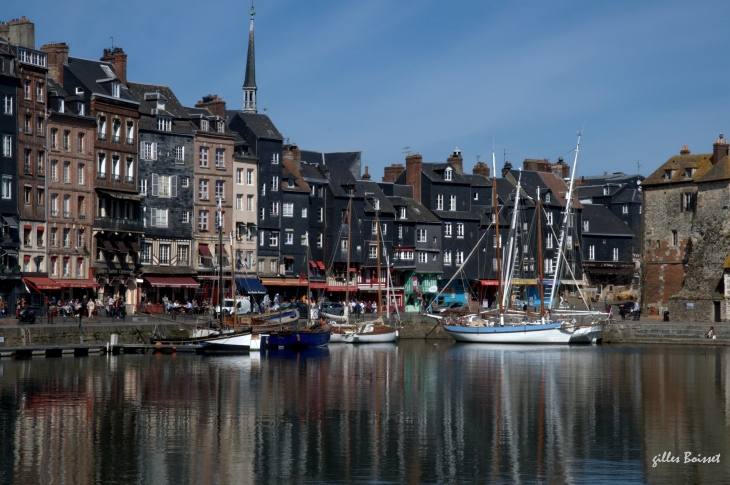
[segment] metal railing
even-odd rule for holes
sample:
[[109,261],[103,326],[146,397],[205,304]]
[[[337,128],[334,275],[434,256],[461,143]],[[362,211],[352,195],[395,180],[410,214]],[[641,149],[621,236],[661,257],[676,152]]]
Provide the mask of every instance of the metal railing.
[[120,181],[120,175],[118,174],[112,174],[112,181]]
[[129,137],[127,137],[126,140],[126,144],[129,145],[134,145],[134,139]]
[[121,139],[122,138],[118,135],[113,135],[112,138],[112,142],[115,143],[120,143]]
[[139,232],[143,230],[143,220],[133,219],[120,219],[104,217],[97,217],[94,222],[94,226],[105,230],[128,231],[135,231]]
[[103,141],[107,139],[106,133],[100,132],[98,134],[98,140],[102,140]]
[[98,173],[97,174],[97,179],[102,180],[106,180],[106,173],[104,172],[100,172]]
[[125,176],[125,182],[128,183],[133,183],[134,181],[134,177],[132,176]]

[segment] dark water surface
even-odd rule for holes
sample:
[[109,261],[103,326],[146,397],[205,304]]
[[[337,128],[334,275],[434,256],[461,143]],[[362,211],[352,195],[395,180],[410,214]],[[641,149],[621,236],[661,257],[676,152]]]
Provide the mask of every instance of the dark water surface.
[[[397,345],[368,346],[336,345],[308,352],[272,351],[251,356],[206,358],[190,355],[138,355],[0,361],[0,484],[96,484],[399,483],[730,483],[730,350],[719,347],[527,347],[403,341]],[[684,463],[685,452],[708,457],[720,454],[720,463]],[[654,457],[668,451],[681,462],[653,464]]]

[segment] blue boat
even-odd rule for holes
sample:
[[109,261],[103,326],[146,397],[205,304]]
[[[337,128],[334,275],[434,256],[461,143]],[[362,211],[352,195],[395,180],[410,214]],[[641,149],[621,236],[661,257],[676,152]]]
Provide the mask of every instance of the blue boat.
[[330,325],[316,325],[315,327],[304,329],[294,329],[271,332],[268,337],[267,342],[269,347],[281,347],[293,349],[302,348],[320,347],[327,346],[330,340]]

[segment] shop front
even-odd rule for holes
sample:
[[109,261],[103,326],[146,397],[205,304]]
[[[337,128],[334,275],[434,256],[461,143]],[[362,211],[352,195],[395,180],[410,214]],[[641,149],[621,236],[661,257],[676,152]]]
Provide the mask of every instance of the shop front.
[[137,307],[139,303],[138,298],[138,284],[135,275],[135,270],[130,267],[121,267],[112,263],[92,267],[92,280],[98,284],[97,303],[106,303],[110,297],[115,298],[124,298],[126,303],[126,308],[127,314],[136,313]]

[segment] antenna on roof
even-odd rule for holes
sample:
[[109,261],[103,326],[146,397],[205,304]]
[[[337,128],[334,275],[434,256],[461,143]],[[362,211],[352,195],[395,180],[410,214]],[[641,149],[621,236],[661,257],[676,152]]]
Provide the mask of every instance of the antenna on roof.
[[477,163],[480,163],[480,157],[482,156],[478,155],[476,156],[477,160]]
[[642,161],[640,159],[636,161],[637,167],[637,173],[640,173],[640,169],[641,165],[640,161]]
[[110,37],[111,41],[111,46],[112,50],[114,49],[113,38],[114,37]]
[[507,162],[506,161],[506,155],[509,154],[517,154],[517,152],[506,152],[506,149],[503,149],[503,163]]
[[404,147],[403,148],[404,151],[401,153],[406,153],[406,154],[410,155],[410,149],[409,151],[410,147],[408,146]]

